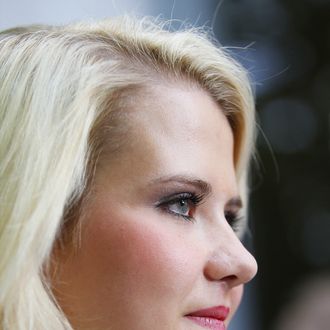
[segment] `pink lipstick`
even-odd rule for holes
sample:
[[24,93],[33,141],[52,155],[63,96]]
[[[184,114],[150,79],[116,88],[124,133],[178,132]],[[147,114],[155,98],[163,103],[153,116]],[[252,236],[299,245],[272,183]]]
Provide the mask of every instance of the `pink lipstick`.
[[226,327],[224,322],[228,315],[230,311],[228,307],[222,306],[218,306],[210,308],[209,308],[196,311],[185,316],[188,318],[192,321],[201,326],[208,329],[215,330],[226,330]]

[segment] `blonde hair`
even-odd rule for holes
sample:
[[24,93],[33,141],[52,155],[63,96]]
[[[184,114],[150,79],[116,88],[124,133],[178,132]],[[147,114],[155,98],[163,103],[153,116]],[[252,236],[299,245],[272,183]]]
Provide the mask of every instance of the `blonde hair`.
[[120,105],[121,93],[129,88],[143,86],[154,77],[192,81],[208,92],[220,105],[232,126],[235,142],[235,162],[237,177],[243,196],[246,196],[246,175],[249,161],[254,142],[254,102],[246,72],[227,53],[224,49],[218,46],[201,30],[193,29],[171,32],[166,24],[153,19],[138,19],[123,17],[92,23],[79,23],[61,27],[35,26],[4,31],[0,35],[0,251],[0,328],[5,329],[72,329],[53,297],[43,270],[63,225],[64,214],[79,200],[86,190],[88,178],[102,143],[98,130]]

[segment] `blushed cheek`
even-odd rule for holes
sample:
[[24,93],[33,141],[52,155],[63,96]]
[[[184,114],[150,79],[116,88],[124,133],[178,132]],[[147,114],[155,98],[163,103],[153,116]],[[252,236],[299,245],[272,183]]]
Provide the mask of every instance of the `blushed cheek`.
[[187,278],[187,272],[193,273],[196,267],[190,254],[188,245],[178,234],[178,229],[174,224],[163,223],[153,214],[130,213],[128,211],[124,214],[100,213],[93,219],[94,223],[90,228],[87,244],[91,253],[91,261],[100,281],[106,278],[109,284],[108,289],[114,294],[114,286],[118,289],[119,299],[124,301],[128,299],[134,305],[134,299],[141,302],[141,299],[150,300],[157,306],[168,299],[172,300],[180,294],[186,294]]

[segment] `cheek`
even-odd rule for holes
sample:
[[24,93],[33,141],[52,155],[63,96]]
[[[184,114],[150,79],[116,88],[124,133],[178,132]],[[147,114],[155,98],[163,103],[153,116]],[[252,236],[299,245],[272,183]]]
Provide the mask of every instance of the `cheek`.
[[186,224],[178,224],[153,210],[140,212],[127,208],[119,207],[115,208],[106,203],[102,203],[103,207],[94,208],[84,220],[84,227],[81,238],[81,244],[78,251],[68,261],[62,260],[60,275],[56,284],[57,297],[63,309],[76,328],[90,328],[91,317],[94,329],[106,329],[112,326],[116,329],[152,329],[150,322],[157,322],[164,325],[164,329],[172,329],[177,328],[172,323],[182,312],[182,300],[189,295],[196,282],[196,278],[200,273],[201,258],[198,254],[197,248],[193,249],[193,238],[186,234]]
[[[94,270],[94,275],[97,279],[97,283],[105,283],[106,291],[119,296],[124,302],[128,297],[131,302],[134,297],[139,300],[144,299],[150,299],[156,303],[158,298],[164,301],[180,295],[185,296],[190,287],[193,286],[194,274],[197,274],[198,265],[196,261],[196,253],[189,248],[189,242],[183,238],[178,227],[155,216],[154,212],[146,213],[125,210],[124,212],[117,213],[106,211],[95,213],[90,223],[85,242],[85,248],[86,265]],[[191,281],[187,280],[187,274],[190,274]],[[104,294],[104,285],[102,290]]]

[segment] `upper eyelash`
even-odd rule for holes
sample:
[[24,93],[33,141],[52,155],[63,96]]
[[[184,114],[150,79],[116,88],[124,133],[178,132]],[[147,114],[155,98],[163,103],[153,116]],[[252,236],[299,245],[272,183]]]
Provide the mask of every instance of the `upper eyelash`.
[[194,205],[198,205],[203,201],[204,197],[204,195],[203,194],[199,194],[188,192],[184,192],[182,193],[177,193],[164,198],[159,201],[156,206],[159,206],[171,203],[177,202],[183,199],[188,200],[190,200]]

